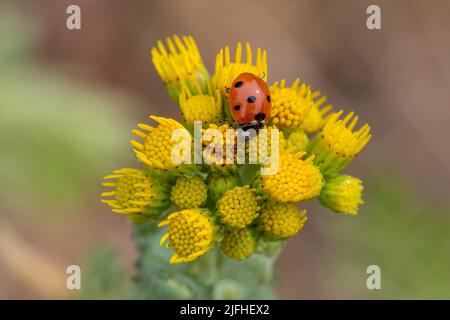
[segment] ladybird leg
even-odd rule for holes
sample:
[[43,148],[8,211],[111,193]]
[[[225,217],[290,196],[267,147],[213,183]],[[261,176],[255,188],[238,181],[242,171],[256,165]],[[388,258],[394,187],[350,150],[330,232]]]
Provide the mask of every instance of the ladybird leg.
[[252,129],[257,130],[259,125],[259,123],[255,122],[256,123],[251,123],[243,126],[241,127],[243,131],[244,131],[247,136],[250,136],[250,134],[248,130]]
[[245,143],[247,143],[250,139],[250,135],[248,130],[252,127],[244,127],[246,128],[242,130],[244,130],[244,135]]

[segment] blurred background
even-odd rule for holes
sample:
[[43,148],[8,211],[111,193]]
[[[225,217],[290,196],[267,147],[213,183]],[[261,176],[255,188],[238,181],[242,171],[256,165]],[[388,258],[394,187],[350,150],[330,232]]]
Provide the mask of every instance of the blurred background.
[[[357,217],[342,216],[308,203],[309,221],[300,234],[289,242],[280,259],[280,275],[275,292],[283,299],[308,299],[450,298],[450,150],[448,142],[450,135],[450,41],[450,1],[339,1],[324,0],[216,1],[72,0],[0,1],[0,299],[39,298],[128,298],[130,293],[136,250],[131,239],[131,225],[120,215],[112,213],[99,199],[102,177],[117,168],[138,165],[129,149],[130,129],[151,114],[180,118],[179,112],[168,96],[151,63],[150,48],[158,40],[174,34],[190,34],[195,37],[205,63],[212,74],[216,52],[227,44],[234,46],[238,40],[268,50],[269,83],[284,78],[290,82],[299,76],[314,88],[326,94],[333,105],[354,111],[373,128],[373,139],[347,172],[364,179],[364,203]],[[65,288],[66,267],[74,263],[82,268],[82,292],[72,293]],[[373,31],[366,29],[366,9],[370,3],[381,6],[382,29]],[[67,30],[66,9],[71,3],[81,6],[81,30]],[[381,290],[368,290],[366,268],[373,263],[381,268]]]

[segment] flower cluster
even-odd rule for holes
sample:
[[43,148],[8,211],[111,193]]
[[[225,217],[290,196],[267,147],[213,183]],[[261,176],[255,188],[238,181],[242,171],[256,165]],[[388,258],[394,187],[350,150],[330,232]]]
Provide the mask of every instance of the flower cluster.
[[[213,76],[207,71],[193,37],[175,37],[167,39],[166,46],[160,40],[151,52],[152,61],[170,96],[178,105],[182,115],[182,121],[160,117],[149,116],[156,124],[138,124],[137,129],[131,131],[139,138],[131,141],[134,153],[142,165],[142,169],[120,169],[105,177],[104,187],[113,188],[102,193],[102,200],[116,212],[126,214],[134,224],[158,221],[158,227],[167,228],[160,244],[174,251],[169,263],[177,263],[193,261],[214,248],[219,248],[226,257],[238,260],[246,258],[255,253],[273,254],[270,243],[281,243],[300,232],[307,220],[306,211],[297,209],[303,202],[316,198],[326,207],[337,212],[355,215],[362,200],[362,180],[341,173],[371,139],[370,127],[366,124],[355,130],[358,118],[354,113],[334,112],[322,94],[298,79],[288,86],[284,79],[269,85],[271,114],[258,129],[278,129],[276,137],[270,130],[263,130],[269,139],[251,146],[253,137],[245,137],[247,144],[243,150],[244,156],[249,155],[251,148],[271,150],[266,158],[276,161],[276,170],[268,173],[263,170],[272,165],[262,161],[263,156],[258,152],[257,163],[239,163],[234,156],[238,152],[237,136],[227,137],[227,131],[241,127],[232,119],[229,102],[230,88],[237,77],[244,73],[250,73],[268,82],[267,53],[258,48],[255,61],[250,44],[245,45],[245,59],[242,45],[238,42],[233,60],[228,47],[220,50],[217,56]],[[174,161],[174,150],[177,150],[183,161]],[[191,161],[198,156],[203,156],[206,163]],[[197,144],[195,138],[199,133],[204,139]],[[194,128],[199,121],[202,125],[199,131]],[[269,147],[275,143],[279,146],[275,150]],[[179,148],[184,137],[185,148]],[[184,134],[173,134],[183,129]],[[226,149],[216,148],[226,144]],[[219,130],[219,135],[210,133]]]

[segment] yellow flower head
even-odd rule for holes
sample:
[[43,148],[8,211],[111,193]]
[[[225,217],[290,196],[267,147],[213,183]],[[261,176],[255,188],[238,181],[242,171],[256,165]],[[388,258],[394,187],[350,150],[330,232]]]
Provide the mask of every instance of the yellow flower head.
[[314,157],[312,156],[303,161],[301,158],[306,152],[293,153],[294,148],[290,148],[280,153],[279,165],[279,169],[277,173],[273,175],[263,175],[261,176],[263,190],[273,199],[279,202],[296,202],[313,198],[319,194],[323,183],[322,175],[319,170],[312,162]]
[[359,205],[363,204],[362,197],[362,193],[363,187],[360,179],[346,175],[337,175],[326,179],[326,181],[319,197],[320,202],[325,206],[337,212],[355,215],[357,214]]
[[219,201],[218,208],[218,212],[221,218],[222,222],[228,226],[235,228],[243,228],[250,224],[258,215],[259,208],[258,201],[259,199],[254,190],[250,189],[248,185],[241,187],[236,187],[226,192],[223,197]]
[[[204,129],[202,129],[203,142],[203,156],[205,163],[214,165],[212,166],[217,169],[224,171],[235,168],[235,158],[236,160],[235,148],[237,140],[232,127],[228,122],[221,125],[211,123]],[[221,136],[217,136],[215,135],[220,132]],[[229,134],[226,133],[230,130]]]
[[[200,94],[194,95],[187,85],[182,85],[182,91],[179,98],[179,103],[183,116],[183,117],[188,125],[193,126],[194,121],[202,121],[203,124],[211,123],[221,118],[222,108],[222,99],[218,90],[214,93],[208,80],[208,94]],[[197,92],[200,90],[200,86],[197,81],[194,85],[198,87]]]
[[152,61],[157,71],[168,91],[171,98],[178,102],[178,98],[182,83],[189,85],[193,82],[197,82],[201,84],[196,94],[207,93],[206,81],[209,79],[209,75],[204,65],[195,41],[192,36],[184,36],[180,39],[176,34],[173,38],[167,38],[167,50],[162,41],[158,41],[156,47],[151,48]]
[[114,188],[114,191],[102,192],[102,202],[107,204],[116,212],[126,214],[140,214],[147,211],[151,208],[157,208],[166,207],[168,203],[166,192],[161,183],[154,181],[142,170],[127,168],[114,171],[112,175],[106,176],[103,186]]
[[200,207],[206,200],[207,196],[207,187],[205,183],[201,177],[197,176],[189,177],[182,176],[177,179],[176,184],[172,187],[171,192],[171,200],[178,208],[183,209],[187,209]]
[[[258,139],[255,139],[255,144],[257,152],[258,158],[258,163],[268,165],[264,160],[264,156],[271,157],[272,155],[272,135],[274,130],[278,130],[278,152],[278,156],[285,148],[287,143],[285,138],[283,132],[276,127],[277,126],[266,126],[262,129],[266,129],[265,133],[266,137],[263,140],[263,130],[259,130],[257,134]],[[249,153],[251,149],[250,148],[250,144],[246,144],[246,152]],[[275,147],[274,150],[275,152],[277,150]],[[275,137],[273,141],[276,141]]]
[[[327,119],[326,116],[327,113],[332,110],[332,106],[328,105],[321,107],[322,104],[326,101],[326,97],[322,96],[316,101],[314,103],[311,109],[306,116],[301,126],[306,133],[310,135],[316,132],[321,129]],[[313,92],[313,99],[321,94],[318,92]]]
[[173,141],[172,140],[172,133],[177,129],[184,129],[186,137],[189,134],[185,128],[179,123],[173,119],[151,116],[150,118],[158,122],[158,126],[154,127],[144,124],[138,124],[138,127],[147,132],[143,132],[138,130],[131,130],[134,134],[143,139],[143,144],[132,139],[131,143],[134,147],[133,151],[134,151],[138,159],[148,166],[159,169],[172,169],[177,167],[172,158],[172,151],[175,146],[179,145],[183,138],[181,136]]
[[227,99],[229,90],[233,81],[235,80],[237,76],[243,73],[251,73],[261,78],[265,81],[267,81],[267,55],[265,50],[263,51],[259,48],[257,49],[256,64],[253,64],[252,55],[252,50],[250,44],[246,43],[246,62],[242,62],[242,47],[241,43],[238,43],[236,49],[234,62],[231,61],[230,56],[230,50],[228,46],[220,50],[216,58],[214,79],[216,86],[220,91],[223,97]]
[[[274,129],[279,129],[274,125],[269,125],[267,126],[263,127],[267,129],[267,141],[269,145],[267,146],[268,150],[271,150],[271,145],[270,145],[272,140],[271,137],[271,130]],[[282,151],[286,148],[287,144],[284,134],[280,129],[279,132],[279,150]]]
[[363,125],[359,130],[353,131],[358,119],[352,111],[341,120],[342,110],[331,115],[321,130],[311,144],[310,149],[311,153],[316,156],[314,161],[319,167],[324,175],[332,175],[338,172],[350,164],[353,159],[369,141],[371,139],[370,128],[368,124]]
[[240,260],[248,257],[256,251],[257,242],[255,237],[252,231],[247,228],[242,229],[237,229],[226,231],[224,235],[223,239],[221,243],[221,249],[224,254],[229,257],[236,260]]
[[174,251],[174,255],[170,259],[171,264],[183,262],[188,262],[194,260],[208,251],[213,245],[215,237],[215,227],[209,212],[205,209],[189,209],[177,212],[171,214],[163,221],[158,225],[161,227],[168,225],[168,232],[161,238],[160,245],[164,244],[169,238],[169,242],[166,243],[166,248],[172,247]]
[[304,83],[300,85],[300,79],[296,79],[290,87],[285,87],[286,83],[284,79],[280,81],[279,85],[277,81],[273,86],[270,87],[272,105],[271,116],[271,122],[278,127],[282,128],[295,127],[300,127],[306,117],[314,104],[312,89]]
[[259,218],[262,229],[274,238],[281,239],[287,238],[292,236],[299,232],[302,228],[307,219],[306,214],[306,210],[298,213],[296,204],[292,203],[276,203],[264,207],[261,209],[261,213]]

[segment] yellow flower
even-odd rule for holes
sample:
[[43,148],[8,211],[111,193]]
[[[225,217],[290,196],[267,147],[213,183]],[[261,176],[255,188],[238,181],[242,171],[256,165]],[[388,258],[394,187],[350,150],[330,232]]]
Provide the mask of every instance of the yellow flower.
[[256,251],[257,242],[255,237],[250,229],[245,228],[241,229],[229,230],[225,232],[224,237],[221,243],[221,249],[224,254],[229,257],[236,260],[240,260],[248,257]]
[[174,253],[170,260],[171,264],[183,262],[188,262],[196,259],[207,252],[213,246],[215,235],[215,227],[209,212],[205,209],[189,209],[177,212],[171,214],[157,226],[162,227],[168,225],[168,231],[161,239],[160,244],[163,245],[168,238],[170,240],[166,244],[166,248],[173,247]]
[[313,159],[312,156],[303,161],[301,158],[306,152],[293,153],[294,148],[288,148],[280,154],[279,165],[279,169],[277,173],[273,175],[263,175],[261,176],[263,190],[273,199],[279,202],[297,202],[312,198],[318,195],[323,184],[323,178],[318,168],[312,163]]
[[[179,98],[179,103],[183,116],[183,117],[188,125],[193,126],[194,121],[202,121],[203,124],[211,123],[221,118],[222,108],[222,99],[218,90],[214,93],[209,82],[208,83],[208,94],[199,94],[195,95],[188,87],[187,85],[182,85],[182,91]],[[200,91],[200,86],[198,82],[195,82],[195,86],[199,88],[195,92]]]
[[297,78],[290,87],[285,87],[286,83],[284,79],[278,85],[278,82],[274,83],[270,88],[272,105],[271,116],[270,122],[281,128],[296,127],[300,127],[307,115],[310,111],[314,104],[314,96],[310,87],[303,83],[299,86],[300,80]]
[[176,184],[172,187],[171,192],[171,200],[178,208],[182,209],[186,209],[199,207],[206,201],[207,193],[207,187],[204,181],[200,176],[187,177],[182,176],[177,179]]
[[[332,110],[332,105],[327,105],[321,109],[321,105],[326,101],[326,97],[322,96],[316,101],[314,103],[311,109],[306,116],[301,126],[306,133],[310,135],[316,132],[321,129],[327,119],[326,116],[327,113]],[[321,94],[318,92],[313,92],[313,99]]]
[[[276,127],[277,126],[266,126],[262,129],[266,129],[266,139],[263,139],[263,131],[261,130],[258,131],[258,139],[259,140],[255,141],[257,148],[256,147],[258,158],[258,163],[266,165],[270,165],[265,162],[264,155],[268,157],[272,157],[272,135],[274,130],[278,130],[278,152],[278,156],[285,148],[287,143],[285,138],[283,132]],[[247,148],[246,147],[247,154],[250,150],[249,145],[246,144]],[[274,150],[275,152],[277,150],[275,147]],[[265,152],[262,150],[266,150]]]
[[207,88],[205,84],[209,78],[209,74],[204,65],[195,41],[192,36],[184,36],[180,39],[176,34],[173,38],[167,38],[167,50],[162,41],[158,41],[156,47],[151,48],[152,61],[159,75],[167,89],[171,98],[178,102],[178,98],[182,83],[189,85],[193,82],[200,82],[200,91],[196,91],[197,94],[206,93]]
[[[227,173],[227,171],[236,169],[236,163],[240,156],[241,161],[248,163],[252,160],[252,163],[266,164],[272,155],[272,135],[276,129],[278,132],[278,149],[274,148],[278,153],[283,150],[286,144],[283,133],[274,126],[268,126],[261,129],[254,135],[250,136],[244,141],[239,146],[243,146],[241,150],[238,146],[238,134],[228,122],[221,125],[213,124],[209,124],[207,128],[202,129],[204,157],[205,163],[212,164],[214,168],[218,169],[223,172]],[[216,135],[217,133],[216,128],[222,137]],[[239,139],[245,139],[244,135]],[[262,134],[266,135],[265,139]],[[209,151],[205,149],[208,147]]]
[[[286,148],[287,144],[284,134],[280,129],[279,132],[279,150],[282,151]],[[279,129],[274,125],[270,126],[270,125],[263,127],[266,128],[268,133],[267,136],[267,140],[269,144],[268,149],[269,150],[271,150],[271,148],[270,144],[272,140],[271,139],[271,130],[274,129]]]
[[276,203],[264,207],[261,209],[261,213],[259,218],[262,229],[273,237],[280,239],[287,238],[292,236],[299,232],[302,228],[307,220],[307,216],[305,218],[306,210],[298,213],[296,204],[292,203]]
[[363,125],[358,131],[353,131],[358,119],[352,111],[341,120],[342,110],[331,115],[320,132],[317,135],[310,145],[310,152],[315,155],[314,163],[317,165],[325,176],[332,175],[338,172],[349,165],[362,148],[371,140],[370,127],[368,124]]
[[242,62],[242,47],[241,43],[238,43],[236,49],[234,62],[231,61],[230,56],[230,50],[228,46],[220,50],[216,58],[215,69],[215,73],[213,77],[214,82],[224,98],[228,100],[228,92],[232,83],[236,78],[239,75],[243,73],[251,73],[256,75],[266,81],[267,81],[267,55],[265,50],[263,51],[259,48],[257,49],[256,64],[253,64],[252,53],[251,47],[249,43],[246,44],[246,54],[247,62]]
[[235,228],[243,228],[250,224],[258,215],[258,212],[260,208],[258,204],[258,198],[254,190],[250,189],[248,185],[241,187],[236,187],[226,192],[223,197],[219,201],[218,208],[218,212],[221,218],[222,222],[228,226]]
[[357,214],[359,205],[364,203],[362,200],[362,193],[363,187],[360,179],[347,175],[337,175],[326,179],[324,186],[318,199],[325,206],[337,212],[355,215]]
[[172,134],[174,130],[181,129],[186,130],[185,135],[189,135],[186,129],[179,123],[173,119],[151,116],[150,118],[158,122],[158,126],[154,127],[144,124],[138,124],[138,127],[147,132],[143,132],[138,130],[131,130],[134,134],[143,139],[143,143],[140,143],[134,140],[130,141],[134,148],[133,150],[139,160],[150,167],[161,169],[172,169],[178,166],[172,161],[172,151],[175,146],[179,145],[182,138],[172,141]]
[[[221,125],[211,123],[204,129],[202,129],[203,145],[203,151],[209,151],[204,148],[210,148],[211,152],[203,152],[203,158],[205,163],[212,164],[213,168],[226,172],[227,170],[235,168],[235,158],[236,160],[235,148],[237,140],[232,127],[228,122]],[[218,133],[214,130],[219,130],[221,135],[221,139],[214,135]],[[227,130],[231,130],[229,135],[227,134]]]
[[[112,175],[108,175],[103,179],[108,180],[103,183],[103,186],[115,188],[114,190],[102,193],[102,202],[108,204],[113,210],[111,211],[126,214],[136,214],[147,213],[151,214],[151,209],[166,208],[169,203],[166,195],[167,191],[164,187],[162,183],[154,181],[144,171],[130,168],[124,168],[119,170],[114,171]],[[110,180],[117,180],[115,181],[108,181]]]

